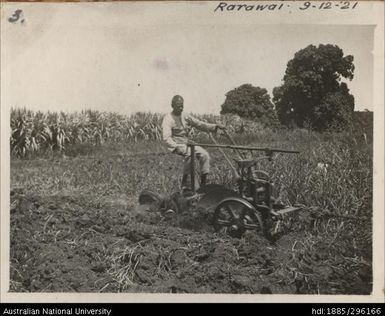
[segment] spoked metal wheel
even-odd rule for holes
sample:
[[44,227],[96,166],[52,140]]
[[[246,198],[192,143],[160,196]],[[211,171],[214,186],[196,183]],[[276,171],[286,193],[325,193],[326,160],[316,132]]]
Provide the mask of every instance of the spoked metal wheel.
[[240,238],[246,230],[255,230],[257,234],[262,235],[264,234],[264,227],[262,219],[259,213],[251,203],[241,198],[226,198],[218,204],[214,212],[213,221],[213,225],[216,232],[225,232],[231,236]]

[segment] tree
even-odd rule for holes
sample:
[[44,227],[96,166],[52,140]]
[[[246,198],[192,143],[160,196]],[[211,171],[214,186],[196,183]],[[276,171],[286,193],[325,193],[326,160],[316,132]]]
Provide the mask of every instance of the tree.
[[344,56],[342,49],[337,46],[328,44],[317,46],[310,45],[296,53],[293,59],[288,62],[282,85],[273,89],[273,100],[278,118],[282,124],[290,126],[294,124],[300,127],[310,127],[317,130],[323,130],[330,127],[343,127],[350,123],[354,110],[354,97],[350,94],[346,82],[341,82],[341,78],[352,80],[354,71],[353,56]]
[[258,121],[265,125],[269,124],[273,124],[277,122],[275,111],[269,95],[266,89],[252,86],[251,84],[244,84],[226,93],[226,98],[221,107],[221,114],[236,114],[241,117],[253,120]]

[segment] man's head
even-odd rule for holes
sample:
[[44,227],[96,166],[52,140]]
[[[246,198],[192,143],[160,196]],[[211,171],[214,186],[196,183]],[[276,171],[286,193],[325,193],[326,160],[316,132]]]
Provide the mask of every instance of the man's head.
[[173,110],[173,114],[178,115],[182,114],[184,102],[183,97],[179,95],[175,95],[172,99],[171,105],[172,105]]

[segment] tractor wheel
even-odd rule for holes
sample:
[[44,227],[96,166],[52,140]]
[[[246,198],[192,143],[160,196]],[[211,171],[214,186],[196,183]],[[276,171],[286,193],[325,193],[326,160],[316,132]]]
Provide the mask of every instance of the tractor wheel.
[[232,237],[240,238],[246,230],[255,230],[257,234],[262,235],[264,234],[264,225],[260,213],[256,210],[252,204],[245,200],[240,198],[226,198],[219,203],[215,209],[212,223],[216,232],[224,232],[228,234]]

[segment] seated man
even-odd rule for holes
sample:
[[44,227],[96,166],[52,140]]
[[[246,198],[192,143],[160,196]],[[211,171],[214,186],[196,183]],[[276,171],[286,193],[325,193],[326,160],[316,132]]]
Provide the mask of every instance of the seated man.
[[[171,113],[165,115],[162,125],[163,133],[163,139],[166,143],[169,150],[174,153],[184,157],[184,163],[182,183],[182,188],[186,188],[190,169],[190,154],[189,149],[187,146],[189,130],[193,127],[203,131],[210,132],[215,131],[218,129],[226,129],[222,124],[210,124],[199,120],[189,115],[185,115],[183,112],[184,99],[180,96],[176,94],[172,99],[171,105],[173,109]],[[210,158],[208,152],[204,149],[196,145],[195,150],[196,156],[200,164],[201,186],[206,185],[207,175],[210,170]]]

